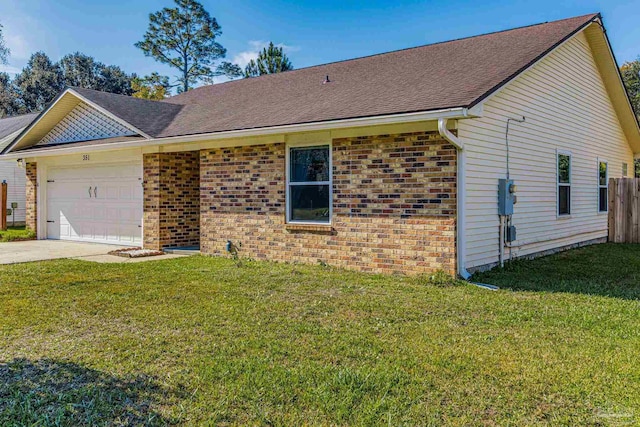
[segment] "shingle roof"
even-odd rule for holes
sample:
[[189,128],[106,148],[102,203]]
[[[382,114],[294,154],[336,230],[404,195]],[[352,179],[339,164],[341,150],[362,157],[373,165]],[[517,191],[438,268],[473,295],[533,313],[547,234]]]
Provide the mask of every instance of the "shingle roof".
[[0,151],[13,141],[1,141],[6,137],[24,128],[31,123],[36,116],[37,118],[37,112],[32,114],[28,114],[17,116],[0,119]]
[[71,89],[90,101],[96,104],[130,124],[134,126],[141,131],[151,136],[156,136],[163,132],[168,125],[173,121],[178,113],[183,109],[182,105],[172,104],[136,98],[124,95],[115,94],[76,87],[72,87]]
[[[162,101],[152,101],[81,88],[72,88],[78,94],[154,138],[210,133],[296,124],[474,106],[600,15],[596,13],[572,18],[455,40],[253,78],[243,79],[197,88]],[[328,75],[330,83],[322,84]]]
[[[477,36],[295,70],[283,73],[233,81],[201,87],[158,102],[78,88],[72,88],[83,96],[153,137],[167,137],[343,119],[472,106],[600,15],[594,14],[582,16]],[[322,84],[327,75],[331,83]]]
[[31,114],[27,114],[5,118],[0,119],[0,140],[23,128],[27,126],[38,114],[36,112]]
[[[440,43],[254,78],[201,87],[165,100],[163,103],[188,106],[157,136],[172,136],[284,125],[460,107],[471,107],[598,16],[591,14],[583,16],[463,39]],[[328,74],[331,83],[322,84]]]

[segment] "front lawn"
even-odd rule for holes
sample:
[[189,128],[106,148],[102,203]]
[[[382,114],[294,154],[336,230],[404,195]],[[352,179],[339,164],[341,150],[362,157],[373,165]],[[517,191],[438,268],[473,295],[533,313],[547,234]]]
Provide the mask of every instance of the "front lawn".
[[24,240],[31,240],[35,238],[35,233],[32,231],[27,229],[23,226],[19,226],[13,227],[9,226],[7,230],[4,231],[0,230],[0,242],[6,242]]
[[[423,279],[358,274],[320,266],[301,266],[247,261],[238,266],[232,260],[198,257],[134,264],[96,264],[71,259],[0,267],[0,425],[138,425],[142,424],[241,425],[631,425],[640,424],[640,306],[637,298],[640,246],[602,245],[517,265],[510,271],[482,275],[482,280],[511,288],[494,292],[467,285],[429,283]],[[627,290],[615,293],[616,285]]]

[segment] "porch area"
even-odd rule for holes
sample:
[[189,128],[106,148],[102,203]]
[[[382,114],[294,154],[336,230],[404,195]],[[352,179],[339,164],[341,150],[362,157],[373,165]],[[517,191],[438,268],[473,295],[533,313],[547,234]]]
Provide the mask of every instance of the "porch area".
[[144,247],[148,249],[189,252],[197,252],[200,248],[200,160],[199,151],[187,151],[185,152],[159,153],[149,153],[143,155],[144,186],[143,216],[144,230],[143,235]]

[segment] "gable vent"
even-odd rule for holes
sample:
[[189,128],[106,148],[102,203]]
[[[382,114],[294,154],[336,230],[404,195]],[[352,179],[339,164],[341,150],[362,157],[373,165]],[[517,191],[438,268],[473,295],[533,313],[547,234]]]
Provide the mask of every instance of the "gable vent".
[[115,137],[137,135],[132,130],[83,102],[81,102],[45,136],[41,140],[38,145],[54,144],[92,140]]

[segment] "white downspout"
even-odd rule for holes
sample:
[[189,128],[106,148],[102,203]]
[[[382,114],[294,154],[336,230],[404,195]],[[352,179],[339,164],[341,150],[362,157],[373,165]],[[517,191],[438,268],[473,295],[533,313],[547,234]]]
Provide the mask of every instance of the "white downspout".
[[447,128],[447,118],[440,118],[438,121],[438,129],[440,136],[452,144],[457,148],[457,235],[456,237],[458,273],[463,279],[467,280],[472,275],[465,269],[466,251],[466,220],[465,211],[466,189],[465,181],[466,171],[466,152],[464,149],[464,145],[457,136],[450,132]]

